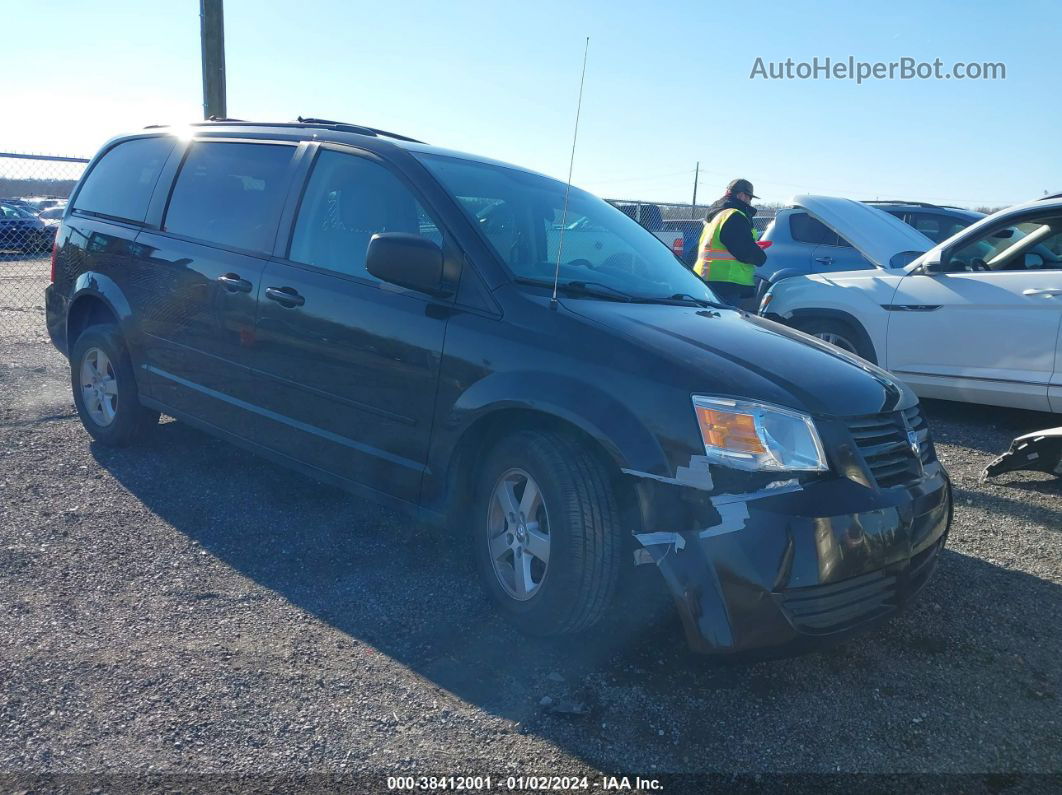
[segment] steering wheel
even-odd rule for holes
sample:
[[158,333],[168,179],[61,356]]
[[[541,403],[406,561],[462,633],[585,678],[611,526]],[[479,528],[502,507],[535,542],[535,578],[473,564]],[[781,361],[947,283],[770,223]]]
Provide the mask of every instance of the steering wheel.
[[986,262],[981,258],[972,258],[964,268],[964,270],[975,272],[986,272],[990,270]]
[[596,270],[596,266],[588,260],[584,258],[578,258],[565,263],[566,266],[580,267],[584,267],[591,270]]

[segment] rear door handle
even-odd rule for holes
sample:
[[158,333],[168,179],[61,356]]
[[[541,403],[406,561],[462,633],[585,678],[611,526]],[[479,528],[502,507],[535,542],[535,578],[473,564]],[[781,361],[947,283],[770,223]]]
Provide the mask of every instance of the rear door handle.
[[834,258],[827,256],[817,257],[816,260],[817,262],[828,265],[832,264]]
[[1036,296],[1041,295],[1046,297],[1050,297],[1062,295],[1062,288],[1033,288],[1031,289],[1027,289],[1023,291],[1023,295],[1028,296]]
[[287,307],[294,307],[303,305],[306,299],[298,293],[294,288],[288,287],[266,287],[265,294],[267,298]]
[[237,274],[233,273],[227,273],[217,277],[216,281],[223,285],[229,292],[238,292],[249,293],[252,289],[252,283],[242,278]]

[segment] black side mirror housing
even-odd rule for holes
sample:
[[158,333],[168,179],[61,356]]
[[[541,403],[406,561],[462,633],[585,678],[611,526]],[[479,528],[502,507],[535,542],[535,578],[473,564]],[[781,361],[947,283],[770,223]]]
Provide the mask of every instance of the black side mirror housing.
[[366,268],[369,273],[386,282],[436,296],[448,294],[453,291],[445,286],[443,275],[444,259],[442,249],[432,241],[418,235],[402,233],[377,233],[372,236],[366,253]]

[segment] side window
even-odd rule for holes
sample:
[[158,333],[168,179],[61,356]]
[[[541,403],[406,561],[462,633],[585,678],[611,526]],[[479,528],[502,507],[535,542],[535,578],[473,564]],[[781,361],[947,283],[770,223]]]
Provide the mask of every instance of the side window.
[[148,203],[162,169],[175,143],[175,139],[169,136],[134,139],[118,144],[106,153],[91,170],[76,197],[73,208],[131,221],[142,222],[146,216]]
[[843,246],[851,245],[823,224],[806,213],[798,212],[789,216],[790,232],[793,239],[799,242],[822,245]]
[[285,196],[287,169],[296,149],[291,145],[198,142],[192,145],[181,168],[169,202],[164,224],[165,231],[235,248],[270,253]]
[[940,216],[932,214],[920,213],[916,213],[911,215],[911,224],[915,229],[928,237],[933,241],[939,243],[943,239],[940,221]]
[[1047,218],[1019,223],[1007,228],[996,228],[964,243],[952,253],[946,268],[948,272],[977,271],[1052,270],[1062,269],[1062,218]]
[[321,151],[315,163],[301,203],[290,248],[289,259],[349,275],[377,281],[364,267],[369,240],[375,233],[396,232],[421,235],[442,246],[442,233],[406,187],[386,168],[366,158],[325,149]]

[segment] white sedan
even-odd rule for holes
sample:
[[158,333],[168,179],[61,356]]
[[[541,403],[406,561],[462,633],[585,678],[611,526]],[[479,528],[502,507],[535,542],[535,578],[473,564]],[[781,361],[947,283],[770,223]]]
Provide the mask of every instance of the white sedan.
[[1062,413],[1062,195],[1017,205],[984,218],[936,246],[929,239],[886,213],[847,199],[801,195],[792,201],[849,241],[877,266],[873,269],[793,277],[776,283],[761,301],[760,314],[819,337],[887,368],[907,382],[920,396]]

